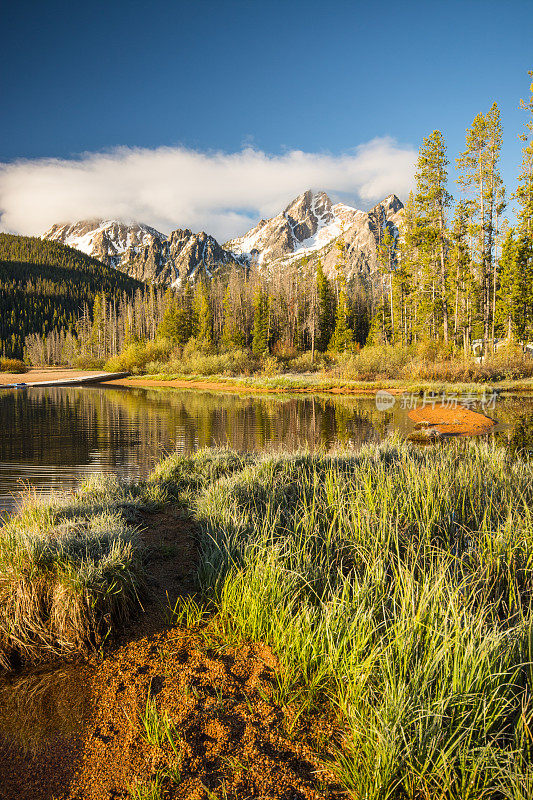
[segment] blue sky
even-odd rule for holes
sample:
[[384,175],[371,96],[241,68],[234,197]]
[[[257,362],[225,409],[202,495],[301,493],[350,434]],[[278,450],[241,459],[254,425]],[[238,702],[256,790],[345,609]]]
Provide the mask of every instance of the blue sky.
[[[297,2],[152,2],[32,3],[19,0],[3,10],[0,161],[8,165],[21,159],[69,159],[81,153],[97,153],[119,147],[151,149],[167,146],[208,153],[219,151],[232,154],[248,146],[275,157],[297,150],[339,157],[376,138],[389,137],[401,147],[417,149],[422,137],[438,127],[445,134],[451,162],[463,146],[465,130],[476,114],[498,101],[504,125],[503,176],[511,187],[516,177],[520,152],[518,137],[526,116],[518,110],[518,99],[528,93],[527,69],[533,69],[533,4],[531,0],[440,2]],[[20,171],[0,194],[3,212],[9,211],[14,178],[23,182]],[[255,205],[247,193],[233,202],[254,217]]]

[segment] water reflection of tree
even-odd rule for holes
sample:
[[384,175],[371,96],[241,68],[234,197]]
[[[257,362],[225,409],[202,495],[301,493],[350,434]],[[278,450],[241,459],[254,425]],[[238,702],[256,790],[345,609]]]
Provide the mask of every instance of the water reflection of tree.
[[498,429],[495,435],[495,440],[505,443],[512,455],[520,452],[533,453],[533,398],[527,397],[516,397],[507,399],[503,402],[499,402],[493,412],[489,412],[498,421]]
[[[8,494],[15,486],[16,476],[25,477],[46,487],[66,485],[66,476],[76,477],[91,471],[115,471],[121,476],[133,478],[148,474],[155,462],[170,451],[191,452],[203,446],[226,445],[242,451],[259,451],[282,447],[288,449],[330,449],[338,444],[356,448],[369,441],[378,441],[393,430],[408,434],[413,427],[399,401],[386,414],[377,409],[374,398],[324,395],[235,395],[209,391],[104,387],[69,387],[0,394],[0,460],[4,465],[0,477],[1,491]],[[523,397],[499,402],[493,414],[501,422],[499,436],[517,447],[531,447],[533,426],[533,399]],[[29,474],[36,464],[43,464],[41,475]]]

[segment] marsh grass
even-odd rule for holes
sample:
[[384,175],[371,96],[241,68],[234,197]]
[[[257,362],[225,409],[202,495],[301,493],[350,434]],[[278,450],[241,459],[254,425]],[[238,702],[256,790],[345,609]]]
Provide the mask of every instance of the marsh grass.
[[[203,451],[188,457],[173,455],[160,464],[148,480],[135,488],[95,481],[69,500],[26,508],[6,526],[1,537],[0,619],[4,658],[9,646],[31,653],[42,647],[68,652],[83,638],[100,641],[130,615],[143,577],[135,531],[127,521],[138,506],[169,501],[183,504],[200,528],[201,554],[196,598],[181,603],[171,612],[177,624],[201,626],[207,608],[227,641],[257,640],[268,644],[281,662],[274,693],[279,704],[290,705],[297,737],[299,721],[323,714],[335,716],[342,735],[330,744],[330,763],[349,796],[371,800],[403,799],[520,800],[531,797],[533,788],[533,614],[533,486],[530,461],[484,441],[453,442],[424,450],[396,439],[353,453],[243,456],[227,451]],[[145,733],[168,749],[169,763],[178,758],[169,748],[162,714],[151,704],[145,710]]]
[[128,521],[131,511],[140,501],[112,476],[93,476],[73,495],[57,496],[44,500],[30,494],[23,502],[18,513],[11,517],[0,530],[0,666],[9,667],[15,659],[30,662],[100,647],[112,632],[126,624],[137,607],[145,586],[142,548],[136,530]]
[[531,609],[533,538],[531,467],[491,445],[471,442],[426,451],[395,441],[353,455],[313,456],[306,454],[263,458],[207,486],[196,498],[196,513],[204,532],[200,579],[202,592],[217,607],[228,636],[267,642],[279,658],[278,699],[305,715],[333,710],[342,722],[344,737],[332,764],[351,796],[369,798],[526,798],[532,787],[531,746],[532,628]]

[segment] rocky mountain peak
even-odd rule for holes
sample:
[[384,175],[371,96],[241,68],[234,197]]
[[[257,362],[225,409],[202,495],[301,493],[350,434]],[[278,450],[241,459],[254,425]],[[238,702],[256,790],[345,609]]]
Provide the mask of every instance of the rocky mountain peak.
[[321,225],[323,226],[331,222],[333,218],[331,200],[325,192],[314,193],[311,189],[300,195],[287,206],[283,214],[291,226],[296,245],[313,236]]
[[222,248],[216,240],[205,232],[195,233],[188,229],[177,229],[167,236],[148,226],[138,223],[129,224],[116,220],[95,219],[53,225],[41,238],[57,241],[75,248],[119,269],[140,280],[159,283],[176,284],[194,276],[200,267],[209,275],[224,266],[238,263],[232,253]]
[[130,249],[151,245],[155,241],[165,241],[166,237],[160,232],[149,226],[139,223],[125,223],[118,220],[92,219],[94,220],[82,220],[72,223],[66,223],[56,224],[46,231],[41,238],[59,242],[77,249],[110,265],[117,266],[121,256]]
[[274,268],[293,262],[297,263],[303,258],[322,259],[325,271],[334,274],[338,257],[334,244],[341,235],[346,243],[347,264],[347,279],[356,274],[370,275],[378,268],[377,250],[384,230],[388,229],[396,239],[403,205],[393,193],[367,213],[343,203],[334,204],[326,193],[307,190],[288,204],[282,213],[268,220],[263,220],[246,234],[227,243],[226,248],[259,264]]
[[383,208],[385,212],[393,214],[399,212],[404,207],[401,201],[395,194],[391,194],[382,201],[379,205]]

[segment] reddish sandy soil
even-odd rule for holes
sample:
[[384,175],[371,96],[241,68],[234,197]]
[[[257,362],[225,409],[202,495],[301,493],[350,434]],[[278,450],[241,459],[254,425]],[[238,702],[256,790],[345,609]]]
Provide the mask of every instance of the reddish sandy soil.
[[459,405],[455,408],[448,408],[439,404],[434,407],[430,406],[415,409],[408,412],[408,416],[416,425],[418,429],[426,429],[430,432],[434,431],[442,435],[474,435],[488,432],[495,424],[494,420],[482,414],[463,407]]
[[[144,540],[150,552],[149,570],[154,579],[153,593],[142,616],[103,659],[65,669],[45,691],[34,674],[16,692],[0,691],[0,726],[5,738],[0,743],[0,800],[127,800],[131,788],[151,786],[157,774],[163,775],[160,796],[166,800],[210,800],[218,798],[277,800],[338,800],[343,794],[317,754],[325,755],[342,734],[329,720],[300,717],[293,708],[281,706],[276,699],[276,675],[281,668],[270,649],[259,643],[229,641],[216,617],[190,630],[168,624],[168,606],[193,589],[196,557],[196,533],[189,520],[176,509],[143,516]],[[173,730],[174,749],[167,740],[156,746],[147,742],[141,718],[149,700],[161,716],[166,715]],[[57,723],[74,715],[79,722],[74,726]]]
[[101,370],[86,371],[60,368],[41,368],[37,369],[31,369],[25,373],[4,373],[0,372],[0,386],[15,383],[24,383],[28,384],[36,382],[63,380],[69,380],[103,374]]

